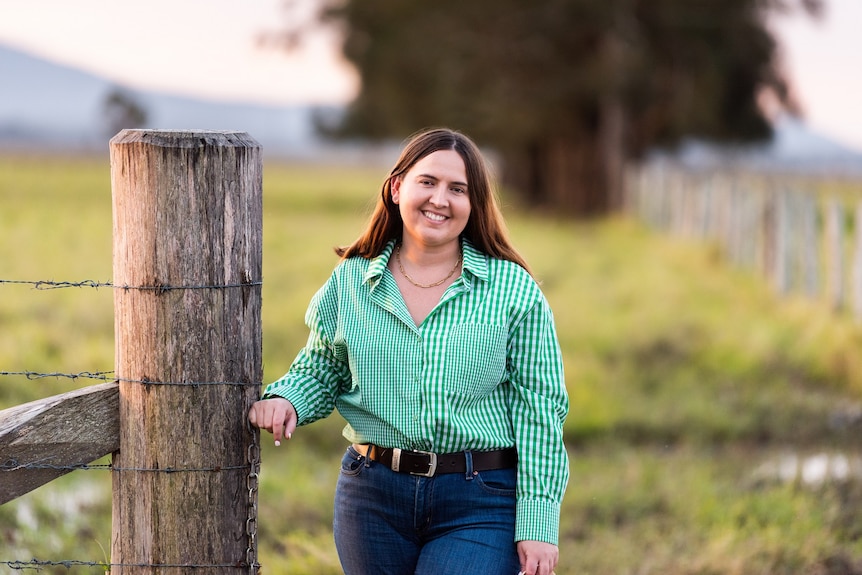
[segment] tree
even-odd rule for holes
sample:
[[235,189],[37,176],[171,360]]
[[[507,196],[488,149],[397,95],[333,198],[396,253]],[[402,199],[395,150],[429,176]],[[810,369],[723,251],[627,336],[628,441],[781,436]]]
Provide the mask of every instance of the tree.
[[620,206],[623,163],[659,145],[671,146],[685,136],[699,136],[721,141],[747,141],[769,137],[770,124],[758,102],[765,92],[787,107],[791,105],[786,81],[780,71],[775,41],[764,22],[771,13],[800,6],[816,14],[821,0],[539,0],[527,3],[522,0],[338,0],[321,5],[320,21],[342,28],[344,56],[357,67],[363,88],[337,129],[338,134],[379,138],[398,136],[432,125],[445,125],[463,130],[502,153],[504,181],[532,203],[583,216],[603,214]]
[[123,129],[130,129],[139,128],[145,125],[147,121],[147,111],[134,95],[119,87],[114,87],[107,94],[102,104],[104,125],[107,136],[112,137]]

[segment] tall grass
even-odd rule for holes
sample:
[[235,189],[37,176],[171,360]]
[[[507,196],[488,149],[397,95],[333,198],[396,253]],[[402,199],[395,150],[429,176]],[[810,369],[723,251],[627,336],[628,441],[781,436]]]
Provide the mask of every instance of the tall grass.
[[[760,280],[730,268],[713,246],[685,244],[655,235],[625,218],[578,224],[531,212],[507,200],[505,209],[513,240],[530,262],[554,310],[565,362],[572,409],[565,430],[571,454],[572,478],[563,506],[560,574],[621,573],[664,574],[862,573],[862,520],[858,514],[862,491],[859,480],[783,481],[767,465],[783,454],[858,453],[862,380],[860,327],[813,302],[777,299]],[[308,335],[302,320],[307,302],[337,262],[331,248],[351,241],[362,229],[382,179],[383,170],[296,167],[270,163],[264,171],[264,366],[266,382],[281,376]],[[0,158],[0,279],[110,280],[111,210],[107,159]],[[296,432],[294,439],[277,449],[264,436],[259,545],[265,571],[273,574],[340,573],[331,535],[332,497],[343,442],[338,415]],[[113,368],[112,297],[110,290],[76,289],[37,291],[27,286],[0,285],[0,371],[94,371]],[[110,546],[110,480],[107,473],[78,471],[0,508],[0,561],[26,559],[103,561]],[[92,383],[86,381],[1,377],[0,408]],[[73,569],[97,572],[96,566]]]

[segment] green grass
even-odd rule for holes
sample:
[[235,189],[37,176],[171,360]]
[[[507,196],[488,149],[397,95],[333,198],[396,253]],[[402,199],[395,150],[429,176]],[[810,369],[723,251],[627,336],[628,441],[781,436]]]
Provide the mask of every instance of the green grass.
[[[862,481],[834,481],[815,486],[758,475],[755,470],[781,454],[856,453],[862,424],[853,414],[862,403],[862,329],[845,316],[832,314],[822,302],[776,298],[762,280],[728,267],[718,250],[658,236],[636,223],[622,219],[579,224],[535,214],[507,202],[506,213],[514,241],[531,263],[553,308],[563,351],[572,406],[565,431],[571,455],[572,479],[563,506],[560,574],[665,574],[862,573]],[[266,164],[264,175],[264,369],[266,382],[281,376],[308,335],[302,320],[307,302],[337,262],[331,247],[352,241],[364,225],[385,169],[323,169]],[[0,158],[0,279],[111,280],[110,174],[107,159]],[[290,442],[276,450],[265,435],[260,496],[260,559],[269,574],[340,573],[331,536],[332,497],[343,441],[339,434],[343,422],[336,416],[300,430]],[[113,369],[113,318],[111,290],[78,288],[41,291],[28,286],[0,285],[0,371],[82,372]],[[0,508],[0,561],[37,559],[103,561],[110,548],[110,479],[107,472],[79,470]],[[0,376],[0,408],[93,383],[85,380],[40,379]],[[102,572],[94,566],[71,568],[77,572]],[[60,566],[45,571],[65,573],[70,570]]]

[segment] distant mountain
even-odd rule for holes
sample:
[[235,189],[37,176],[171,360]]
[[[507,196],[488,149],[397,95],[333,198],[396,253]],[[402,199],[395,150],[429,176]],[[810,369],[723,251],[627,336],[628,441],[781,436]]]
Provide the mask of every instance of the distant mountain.
[[[331,146],[315,135],[313,120],[315,109],[308,106],[277,106],[211,101],[125,87],[90,73],[44,60],[0,44],[0,148],[78,148],[105,151],[107,143],[104,103],[111,92],[119,88],[139,102],[148,114],[147,127],[158,129],[196,129],[245,131],[260,142],[266,154],[313,160],[338,154],[338,161],[360,163],[377,162],[388,166],[397,156],[396,144],[377,147],[365,144]],[[654,154],[656,158],[674,160],[698,169],[732,166],[765,171],[862,176],[862,153],[840,145],[812,131],[801,120],[787,116],[776,121],[773,141],[762,145],[720,146],[697,140],[687,141],[675,151]],[[329,108],[325,112],[338,114],[339,108]]]
[[261,143],[265,152],[299,154],[319,144],[313,125],[313,108],[302,106],[270,106],[254,104],[211,101],[156,92],[135,90],[83,71],[46,61],[0,44],[0,147],[32,147],[106,149],[108,137],[104,108],[105,100],[113,90],[120,89],[133,97],[147,112],[147,127],[158,129],[193,129],[245,131]]

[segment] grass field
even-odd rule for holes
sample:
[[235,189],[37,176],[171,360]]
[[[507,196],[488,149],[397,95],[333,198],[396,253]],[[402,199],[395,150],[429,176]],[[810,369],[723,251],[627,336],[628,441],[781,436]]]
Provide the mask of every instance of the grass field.
[[[578,224],[530,212],[507,200],[504,207],[514,240],[533,267],[554,310],[563,351],[572,408],[565,428],[573,468],[562,516],[561,562],[556,574],[862,574],[862,478],[850,479],[859,466],[862,404],[862,327],[818,304],[794,299],[777,300],[762,281],[728,267],[716,249],[661,237],[626,219]],[[302,318],[309,298],[337,263],[331,247],[351,241],[363,226],[383,174],[377,169],[325,169],[267,164],[264,175],[264,380],[280,377],[307,336]],[[0,157],[0,280],[111,281],[111,214],[109,162],[105,159]],[[290,443],[275,450],[265,436],[260,507],[260,559],[267,574],[340,574],[331,539],[332,493],[343,443],[338,415],[299,431]],[[75,372],[113,370],[113,309],[110,289],[36,290],[26,285],[0,284],[0,371]],[[110,548],[110,480],[108,472],[78,471],[0,508],[0,560],[107,561]],[[0,376],[0,409],[92,383],[82,380]],[[54,566],[46,572],[102,572],[98,566]],[[817,465],[847,476],[817,480]],[[14,570],[0,562],[0,574]]]

